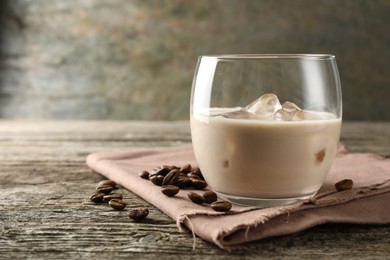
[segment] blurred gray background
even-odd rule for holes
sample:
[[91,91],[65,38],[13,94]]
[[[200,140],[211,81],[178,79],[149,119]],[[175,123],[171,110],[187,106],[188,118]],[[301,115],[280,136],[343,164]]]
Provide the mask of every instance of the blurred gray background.
[[207,54],[248,53],[330,53],[336,55],[342,83],[344,107],[344,120],[390,120],[390,79],[388,71],[390,67],[390,0],[193,0],[0,0],[0,118],[110,119],[171,120],[188,119],[190,91],[197,56]]

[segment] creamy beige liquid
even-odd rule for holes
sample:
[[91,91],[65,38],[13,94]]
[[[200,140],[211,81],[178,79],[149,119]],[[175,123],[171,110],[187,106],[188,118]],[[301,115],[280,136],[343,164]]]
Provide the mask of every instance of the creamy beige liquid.
[[321,113],[321,120],[293,121],[231,119],[220,116],[212,117],[200,115],[192,115],[191,120],[191,127],[192,141],[196,158],[200,168],[207,182],[214,190],[223,194],[247,197],[268,198],[279,198],[300,197],[313,194],[320,188],[330,168],[337,149],[341,125],[341,119],[336,119],[334,115]]

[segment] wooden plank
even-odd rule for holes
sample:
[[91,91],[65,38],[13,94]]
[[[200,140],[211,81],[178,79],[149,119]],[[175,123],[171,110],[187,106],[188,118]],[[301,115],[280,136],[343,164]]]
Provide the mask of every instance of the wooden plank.
[[[164,146],[176,146],[190,143],[190,132],[188,122],[55,122],[51,121],[35,122],[13,121],[0,121],[0,203],[0,254],[2,259],[35,258],[88,258],[139,257],[143,259],[169,258],[198,259],[224,259],[228,257],[247,258],[254,257],[305,258],[384,258],[390,256],[390,226],[327,225],[316,227],[292,236],[271,239],[262,242],[250,244],[248,248],[228,253],[198,238],[196,240],[196,249],[192,251],[193,241],[191,233],[180,233],[173,221],[156,208],[150,205],[134,194],[122,189],[118,191],[124,194],[130,208],[141,206],[149,208],[150,214],[146,222],[135,223],[126,216],[126,211],[120,212],[113,211],[107,205],[96,205],[88,201],[101,177],[86,167],[85,156],[93,151],[132,149],[139,147]],[[342,139],[352,152],[375,152],[385,156],[390,156],[390,123],[345,122],[343,126]]]

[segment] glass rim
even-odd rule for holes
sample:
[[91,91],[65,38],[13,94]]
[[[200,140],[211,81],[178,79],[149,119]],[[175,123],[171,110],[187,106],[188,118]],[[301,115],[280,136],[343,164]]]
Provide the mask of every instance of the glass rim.
[[203,55],[199,56],[199,59],[208,58],[206,59],[227,60],[252,60],[273,59],[301,59],[324,60],[330,60],[335,59],[335,55],[331,54],[223,54],[221,55]]

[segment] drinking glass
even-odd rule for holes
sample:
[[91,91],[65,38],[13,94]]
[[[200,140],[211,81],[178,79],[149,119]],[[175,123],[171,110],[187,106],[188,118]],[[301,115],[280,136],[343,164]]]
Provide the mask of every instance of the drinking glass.
[[190,113],[192,143],[196,159],[205,179],[211,188],[222,197],[234,203],[247,205],[268,206],[285,205],[296,201],[313,197],[323,184],[337,151],[341,125],[342,111],[341,89],[335,56],[326,54],[278,54],[254,55],[224,55],[199,57],[192,86]]

